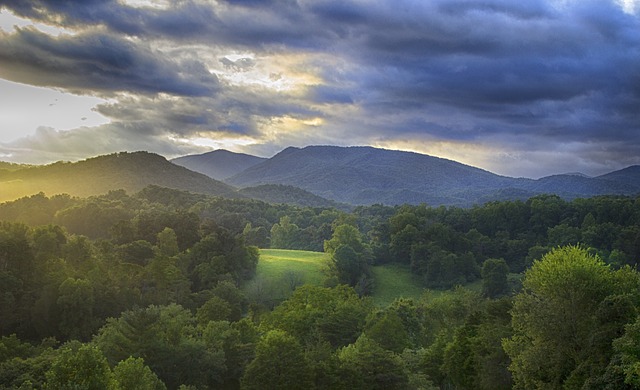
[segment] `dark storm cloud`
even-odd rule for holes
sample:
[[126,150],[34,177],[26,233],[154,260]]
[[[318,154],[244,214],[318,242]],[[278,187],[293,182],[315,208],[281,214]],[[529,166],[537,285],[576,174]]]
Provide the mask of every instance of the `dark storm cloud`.
[[62,35],[55,38],[33,29],[18,29],[12,33],[0,33],[0,76],[15,81],[43,86],[51,86],[80,91],[84,90],[113,92],[128,91],[139,93],[156,93],[163,92],[176,95],[195,96],[210,95],[218,89],[218,82],[216,76],[209,73],[202,64],[192,61],[176,61],[168,58],[160,52],[151,50],[143,45],[102,33],[84,33],[77,35]]
[[316,86],[310,89],[308,96],[310,99],[316,103],[327,103],[350,104],[354,103],[353,99],[350,94],[349,91],[339,87],[340,86],[334,86],[322,85],[320,86]]
[[[115,102],[97,109],[115,120],[153,123],[184,136],[208,130],[259,136],[260,125],[282,116],[304,119],[314,117],[326,120],[320,138],[339,143],[366,143],[368,139],[417,139],[495,143],[524,155],[548,148],[567,154],[566,145],[572,145],[576,160],[592,162],[597,167],[639,163],[640,133],[640,15],[626,12],[613,0],[556,1],[534,0],[337,1],[245,0],[169,2],[165,8],[134,7],[115,0],[68,1],[20,0],[0,2],[3,6],[22,16],[79,31],[78,35],[53,38],[24,28],[0,38],[1,77],[43,85],[92,90],[123,90],[152,96]],[[307,55],[312,59],[300,65],[320,79],[298,95],[258,87],[232,85],[214,78],[194,52],[172,56],[143,43],[155,43],[154,47],[177,47],[197,45],[211,49],[208,66],[242,74],[259,69],[268,56]],[[153,96],[157,91],[187,97],[178,102]],[[255,57],[231,57],[249,52]],[[286,77],[286,71],[272,80]],[[100,33],[85,32],[97,28]]]
[[299,7],[296,1],[276,1],[264,2],[242,1],[224,2],[228,6],[221,6],[213,2],[189,0],[177,2],[169,2],[169,6],[163,9],[130,7],[115,0],[70,1],[20,0],[5,0],[3,5],[21,16],[68,27],[83,28],[90,26],[106,26],[112,31],[138,37],[163,37],[173,39],[239,45],[247,47],[276,44],[284,44],[299,47],[315,46],[318,38],[327,37],[326,30],[316,29],[312,19],[307,18],[304,10]]

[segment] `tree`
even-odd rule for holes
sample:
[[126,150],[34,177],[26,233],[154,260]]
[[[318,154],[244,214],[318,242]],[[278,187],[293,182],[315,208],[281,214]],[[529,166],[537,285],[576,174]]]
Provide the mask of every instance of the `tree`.
[[512,388],[511,376],[508,370],[509,360],[501,345],[501,340],[511,335],[510,329],[510,315],[511,303],[508,298],[486,302],[484,310],[472,313],[466,320],[464,325],[459,327],[455,330],[453,338],[445,347],[443,357],[443,363],[440,369],[447,381],[451,382],[457,389],[482,390],[495,390],[502,389],[507,390]]
[[204,326],[210,321],[228,320],[232,311],[231,306],[227,301],[217,296],[212,296],[204,305],[197,309],[196,316],[198,323]]
[[254,389],[293,390],[297,389],[305,390],[311,387],[311,369],[301,346],[295,338],[280,330],[272,330],[265,335],[256,346],[256,357],[247,367],[241,381],[241,388],[249,390]]
[[117,389],[126,390],[166,390],[166,386],[164,384],[150,368],[144,364],[144,360],[141,358],[130,357],[120,362],[115,366],[113,371],[115,380],[117,383]]
[[362,237],[357,228],[351,225],[343,224],[335,228],[332,238],[324,243],[325,252],[330,255],[330,271],[337,279],[340,283],[352,286],[361,285],[359,289],[365,293],[368,285],[369,273],[368,261],[370,257],[370,253],[369,249],[363,242]]
[[345,245],[340,245],[332,255],[333,264],[335,268],[335,272],[339,282],[351,286],[355,286],[361,275],[365,272],[367,268],[363,258],[356,253],[351,246]]
[[406,348],[410,347],[410,341],[409,336],[399,315],[393,310],[387,310],[369,322],[365,328],[365,333],[367,337],[376,342],[383,348],[399,354]]
[[286,249],[298,249],[298,241],[300,233],[300,229],[296,224],[292,223],[289,216],[283,216],[280,220],[280,222],[273,225],[271,229],[271,248]]
[[482,282],[482,291],[484,295],[490,298],[495,298],[505,294],[508,292],[508,286],[507,275],[509,271],[509,267],[503,259],[486,259],[481,270]]
[[[633,305],[626,305],[623,299],[616,299],[617,295],[632,292],[637,295],[639,280],[637,273],[627,268],[613,271],[601,260],[579,247],[570,246],[554,249],[537,262],[526,272],[523,282],[523,290],[515,298],[512,316],[513,336],[504,341],[504,348],[512,360],[510,367],[516,388],[581,388],[591,376],[602,375],[612,355],[611,341],[620,334],[629,315],[634,313]],[[623,313],[612,316],[615,311]]]
[[179,251],[177,236],[174,230],[168,227],[157,234],[156,245],[161,256],[170,257],[177,255]]
[[255,246],[261,248],[270,248],[269,233],[264,226],[260,226],[253,228],[251,223],[247,223],[243,231],[243,235],[246,243],[249,245]]
[[90,280],[67,278],[59,287],[59,295],[56,303],[60,314],[59,330],[62,335],[69,338],[80,339],[87,339],[95,329],[92,325],[96,322],[93,317],[94,297],[94,292]]
[[390,254],[395,262],[407,264],[411,263],[411,254],[412,248],[418,239],[419,233],[418,229],[412,225],[409,224],[403,229],[395,233],[391,237],[389,248]]
[[59,356],[55,359],[50,369],[46,374],[47,381],[45,385],[46,389],[66,390],[82,390],[111,389],[115,389],[115,382],[107,360],[99,349],[93,346],[73,344],[62,349]]
[[143,358],[145,362],[169,388],[176,388],[182,384],[193,385],[205,388],[211,388],[221,385],[226,370],[224,352],[220,349],[210,348],[197,330],[196,321],[191,312],[178,305],[173,304],[168,306],[150,306],[145,309],[136,309],[123,312],[118,319],[111,318],[94,339],[94,343],[103,351],[111,364],[115,364],[132,356]]
[[279,329],[284,330],[306,345],[317,342],[319,340],[328,342],[334,347],[344,346],[355,341],[362,331],[367,316],[371,309],[371,302],[367,299],[360,298],[352,288],[342,285],[332,288],[326,288],[308,285],[304,285],[296,289],[291,297],[278,306],[268,315],[263,318],[262,325],[269,329]]
[[343,381],[347,383],[347,388],[374,389],[404,389],[408,387],[408,378],[405,372],[401,359],[390,351],[384,349],[374,341],[370,339],[365,335],[361,335],[355,343],[343,348],[339,353],[339,357],[343,372]]
[[347,224],[343,224],[336,227],[330,240],[325,241],[324,246],[324,251],[332,256],[340,246],[350,246],[358,255],[365,255],[368,249],[363,242],[361,234],[356,227]]

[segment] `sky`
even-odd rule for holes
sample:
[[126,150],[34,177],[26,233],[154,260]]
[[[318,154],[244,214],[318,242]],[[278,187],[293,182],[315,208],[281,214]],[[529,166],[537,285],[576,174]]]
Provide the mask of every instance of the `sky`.
[[149,150],[169,158],[221,149],[269,157],[289,146],[326,145],[362,145],[419,152],[462,162],[507,176],[533,178],[570,172],[598,175],[640,163],[640,0],[413,0],[220,0],[216,1],[114,0],[0,0],[0,160],[34,164],[76,160],[119,151]]

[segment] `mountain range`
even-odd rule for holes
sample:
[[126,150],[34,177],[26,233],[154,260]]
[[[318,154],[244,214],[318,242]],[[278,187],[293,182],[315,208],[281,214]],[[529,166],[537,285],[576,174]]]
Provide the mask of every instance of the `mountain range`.
[[[300,206],[321,207],[345,207],[332,201],[320,197],[302,189],[289,186],[277,185],[259,186],[240,190],[213,178],[167,161],[164,157],[149,152],[123,152],[100,156],[77,162],[59,162],[43,166],[13,164],[0,162],[0,202],[8,201],[42,192],[49,196],[65,193],[74,196],[85,197],[104,194],[112,190],[123,189],[129,193],[135,193],[150,185],[230,198],[252,198],[273,203],[286,203]],[[215,155],[231,155],[231,159],[224,160],[224,168],[232,172],[244,163],[245,156],[225,151]]]
[[411,203],[416,204],[469,206],[493,200],[524,199],[543,193],[556,194],[568,199],[609,194],[631,195],[640,193],[640,166],[633,166],[601,176],[591,178],[584,175],[568,174],[550,176],[535,180],[502,176],[474,167],[449,160],[416,153],[364,147],[310,146],[303,148],[288,148],[269,159],[254,165],[225,180],[229,184],[240,187],[268,184],[282,184],[296,186],[328,199],[356,205],[363,205],[376,203],[391,204]]
[[0,164],[0,202],[43,192],[50,196],[61,192],[76,196],[99,195],[119,188],[133,193],[149,185],[153,185],[219,196],[253,198],[275,203],[287,203],[315,207],[342,207],[346,204],[354,205],[419,203],[465,207],[490,201],[524,199],[543,193],[556,194],[567,199],[609,194],[632,195],[640,194],[640,166],[633,166],[597,177],[590,177],[574,173],[549,176],[537,180],[502,176],[474,167],[449,160],[417,153],[365,147],[310,146],[303,148],[289,147],[269,159],[221,150],[167,161],[164,157],[148,152],[118,153],[96,157],[74,163],[62,162],[41,166]]

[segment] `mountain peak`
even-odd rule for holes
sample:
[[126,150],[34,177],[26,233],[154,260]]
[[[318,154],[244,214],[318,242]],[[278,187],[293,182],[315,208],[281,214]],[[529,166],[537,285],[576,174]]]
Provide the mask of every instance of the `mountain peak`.
[[252,166],[267,160],[263,158],[242,153],[237,153],[222,149],[219,149],[202,154],[185,156],[171,160],[172,163],[185,167],[193,171],[201,173],[217,180],[223,180],[240,172]]

